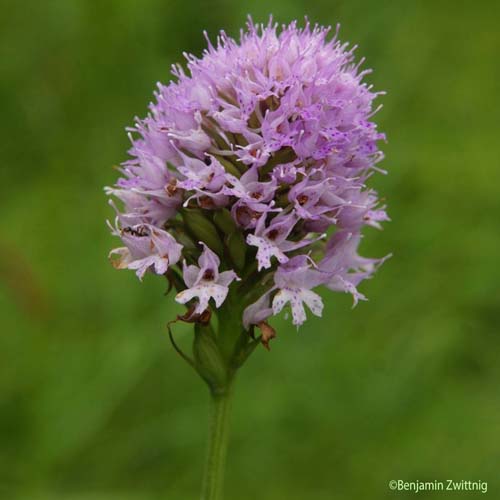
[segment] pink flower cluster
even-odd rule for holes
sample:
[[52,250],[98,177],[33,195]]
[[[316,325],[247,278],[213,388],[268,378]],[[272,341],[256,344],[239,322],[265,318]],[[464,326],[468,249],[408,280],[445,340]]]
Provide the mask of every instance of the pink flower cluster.
[[313,290],[320,286],[352,294],[355,302],[365,299],[356,286],[371,275],[383,259],[364,259],[356,253],[364,225],[377,227],[388,218],[375,192],[366,185],[383,155],[376,144],[385,137],[371,120],[376,93],[361,80],[368,71],[361,71],[353,58],[354,50],[334,37],[328,40],[329,28],[307,25],[300,30],[295,22],[280,28],[271,22],[266,26],[249,23],[238,42],[221,32],[214,47],[210,42],[201,59],[187,54],[187,70],[174,66],[175,81],[166,86],[159,84],[148,117],[137,120],[131,131],[131,158],[121,166],[122,177],[107,192],[121,201],[120,209],[112,202],[118,214],[112,231],[125,245],[112,251],[115,267],[133,269],[141,279],[146,271],[173,276],[179,292],[176,301],[193,305],[195,315],[211,307],[219,308],[231,290],[244,304],[243,325],[258,324],[290,305],[294,324],[301,325],[306,318],[304,304],[318,317],[323,312],[322,298]]

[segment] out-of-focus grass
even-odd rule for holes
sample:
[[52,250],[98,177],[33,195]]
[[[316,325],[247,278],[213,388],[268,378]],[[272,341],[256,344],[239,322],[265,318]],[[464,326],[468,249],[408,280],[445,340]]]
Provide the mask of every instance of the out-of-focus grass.
[[[298,334],[285,320],[277,321],[278,335],[270,354],[259,349],[240,375],[235,403],[227,486],[230,499],[381,499],[394,496],[387,487],[389,479],[488,480],[490,496],[498,495],[500,454],[499,337],[500,173],[498,155],[499,66],[498,3],[460,4],[453,2],[318,2],[282,1],[245,3],[156,1],[91,2],[6,2],[0,22],[0,94],[2,101],[0,260],[0,498],[33,500],[196,499],[204,454],[206,399],[205,388],[171,350],[163,326],[177,311],[171,297],[163,297],[164,283],[150,276],[140,285],[131,273],[113,271],[104,256],[114,244],[103,222],[111,215],[101,188],[117,177],[111,166],[123,160],[128,143],[123,129],[136,114],[144,115],[155,81],[169,79],[168,68],[185,49],[199,54],[203,46],[202,28],[214,35],[219,27],[235,35],[248,12],[261,21],[272,11],[279,22],[306,15],[324,24],[342,23],[341,38],[354,41],[376,71],[370,78],[377,88],[389,91],[378,119],[389,138],[385,166],[391,173],[374,181],[388,200],[393,222],[381,233],[371,231],[362,245],[367,255],[395,254],[375,278],[361,288],[371,299],[352,311],[348,296],[328,296],[323,319],[312,318]],[[179,327],[180,341],[189,342],[189,329]]]

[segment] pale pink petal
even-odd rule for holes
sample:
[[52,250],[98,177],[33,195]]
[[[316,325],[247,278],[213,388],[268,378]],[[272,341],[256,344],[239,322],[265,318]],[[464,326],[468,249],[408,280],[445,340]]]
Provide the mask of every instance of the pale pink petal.
[[309,308],[314,315],[321,317],[323,309],[323,303],[321,297],[316,293],[310,290],[301,290],[300,297],[302,300]]

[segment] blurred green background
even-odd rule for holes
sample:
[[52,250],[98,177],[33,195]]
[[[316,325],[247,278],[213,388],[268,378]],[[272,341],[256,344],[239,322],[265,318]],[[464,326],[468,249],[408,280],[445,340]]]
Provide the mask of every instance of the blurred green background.
[[[414,493],[390,492],[388,480],[488,480],[490,498],[500,498],[499,284],[500,280],[499,49],[499,2],[435,2],[262,0],[251,3],[153,0],[121,1],[62,1],[2,2],[0,25],[1,166],[0,171],[0,498],[7,500],[148,500],[197,498],[205,451],[207,396],[205,388],[171,349],[163,326],[178,310],[164,293],[164,281],[149,275],[141,285],[132,272],[115,272],[107,262],[107,251],[116,244],[103,222],[112,215],[101,188],[117,179],[112,166],[125,159],[128,142],[124,129],[136,115],[144,116],[156,81],[168,81],[170,64],[182,59],[183,50],[201,54],[204,28],[213,36],[221,27],[236,35],[248,12],[261,22],[272,12],[280,23],[305,16],[324,24],[342,23],[341,39],[359,44],[358,57],[366,56],[375,88],[388,90],[378,120],[389,139],[384,165],[391,174],[375,178],[376,187],[387,197],[392,221],[382,232],[368,231],[362,249],[369,256],[395,255],[362,290],[371,300],[352,310],[349,296],[327,294],[324,319],[311,318],[298,334],[288,322],[277,322],[278,334],[270,353],[259,349],[238,377],[226,487],[228,500],[303,500],[412,498]],[[189,329],[178,327],[180,341],[188,342]],[[443,498],[441,493],[419,494],[424,498]]]

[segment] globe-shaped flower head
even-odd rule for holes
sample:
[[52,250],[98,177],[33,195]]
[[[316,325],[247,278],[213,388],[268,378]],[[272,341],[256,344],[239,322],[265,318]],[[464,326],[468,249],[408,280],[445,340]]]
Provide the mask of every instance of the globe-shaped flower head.
[[232,296],[233,310],[247,329],[254,325],[263,326],[269,317],[290,306],[294,325],[301,325],[306,318],[305,307],[320,317],[324,304],[315,290],[319,287],[351,293],[355,302],[365,297],[356,289],[360,282],[371,275],[382,259],[364,259],[356,253],[364,225],[377,227],[388,218],[373,189],[366,185],[383,156],[376,143],[384,138],[373,122],[375,92],[361,80],[368,71],[361,71],[354,61],[353,50],[334,36],[329,40],[329,29],[307,24],[302,30],[294,22],[280,29],[274,24],[255,26],[250,20],[238,43],[221,31],[215,47],[210,42],[201,59],[187,54],[187,70],[177,65],[172,70],[177,80],[166,85],[159,84],[148,117],[137,120],[131,131],[131,158],[121,166],[122,177],[107,192],[121,201],[113,231],[125,245],[112,251],[115,267],[134,269],[140,279],[148,271],[166,276],[178,292],[175,300],[189,307],[186,317],[198,321],[218,309]]

